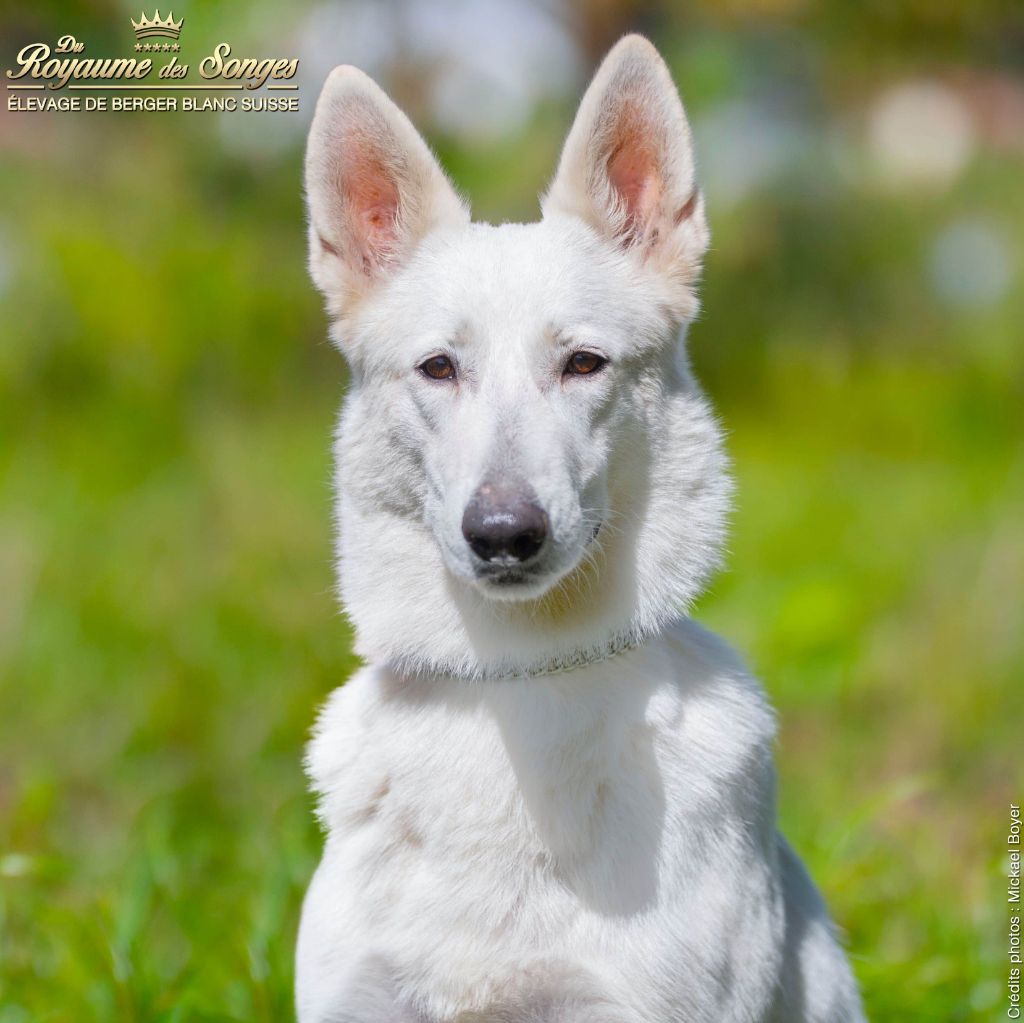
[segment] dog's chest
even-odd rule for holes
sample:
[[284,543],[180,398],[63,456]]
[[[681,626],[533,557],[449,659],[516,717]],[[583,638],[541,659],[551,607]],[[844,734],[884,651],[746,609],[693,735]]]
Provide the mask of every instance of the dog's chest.
[[411,700],[381,701],[366,710],[349,765],[336,775],[324,803],[332,857],[344,869],[355,912],[372,934],[415,924],[449,936],[461,934],[478,945],[491,937],[503,947],[569,938],[589,914],[638,912],[655,899],[656,852],[662,800],[652,730],[642,719],[583,710],[549,692],[536,703],[502,694],[484,701],[477,693],[458,691]]
[[332,699],[310,751],[310,770],[319,793],[329,841],[304,917],[305,946],[324,956],[323,976],[361,976],[368,956],[442,1020],[500,1003],[532,977],[553,971],[601,978],[599,990],[644,991],[652,1006],[668,1002],[693,1008],[719,997],[691,981],[722,965],[708,960],[739,955],[734,931],[743,919],[743,941],[761,941],[772,927],[771,838],[770,720],[756,694],[721,677],[711,686],[657,683],[660,660],[652,653],[626,661],[630,675],[616,679],[590,669],[521,686],[446,684],[426,688],[393,680],[369,668]]

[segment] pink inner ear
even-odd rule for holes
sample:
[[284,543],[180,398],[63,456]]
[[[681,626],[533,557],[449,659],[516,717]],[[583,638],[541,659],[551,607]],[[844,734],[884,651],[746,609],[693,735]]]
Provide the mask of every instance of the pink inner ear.
[[349,143],[343,182],[354,240],[359,250],[364,270],[368,272],[388,259],[394,251],[398,238],[399,191],[394,178],[377,154],[367,152],[367,145],[359,140],[353,140]]
[[392,247],[396,239],[398,200],[397,190],[384,183],[359,196],[352,202],[359,222],[358,227],[359,232],[369,246],[378,251],[386,251]]
[[609,181],[614,191],[625,207],[628,232],[635,237],[644,235],[655,216],[662,197],[663,183],[654,146],[645,135],[644,129],[636,120],[620,129],[619,142],[608,158],[607,171]]

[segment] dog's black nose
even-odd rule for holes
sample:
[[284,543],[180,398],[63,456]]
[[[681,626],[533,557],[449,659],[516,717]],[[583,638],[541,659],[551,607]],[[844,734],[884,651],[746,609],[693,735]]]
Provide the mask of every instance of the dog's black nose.
[[505,488],[495,484],[483,484],[466,507],[462,523],[462,532],[471,549],[482,559],[489,562],[526,562],[535,556],[544,544],[548,531],[548,516],[537,503],[531,490]]

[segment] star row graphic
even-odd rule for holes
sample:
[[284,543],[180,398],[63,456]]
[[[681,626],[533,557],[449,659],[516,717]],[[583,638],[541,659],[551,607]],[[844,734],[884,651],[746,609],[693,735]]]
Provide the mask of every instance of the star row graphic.
[[162,44],[156,43],[152,45],[148,43],[144,44],[136,43],[134,47],[135,51],[148,51],[159,52],[161,49],[165,52],[176,52],[180,51],[180,46],[177,42],[173,44],[167,43]]

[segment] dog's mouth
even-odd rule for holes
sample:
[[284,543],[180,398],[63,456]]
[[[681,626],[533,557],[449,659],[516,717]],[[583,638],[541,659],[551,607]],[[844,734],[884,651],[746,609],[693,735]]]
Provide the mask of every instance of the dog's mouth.
[[511,598],[532,595],[534,591],[543,590],[553,574],[540,565],[528,566],[511,564],[507,565],[482,565],[475,570],[475,580],[477,584],[489,591],[497,591],[497,594]]

